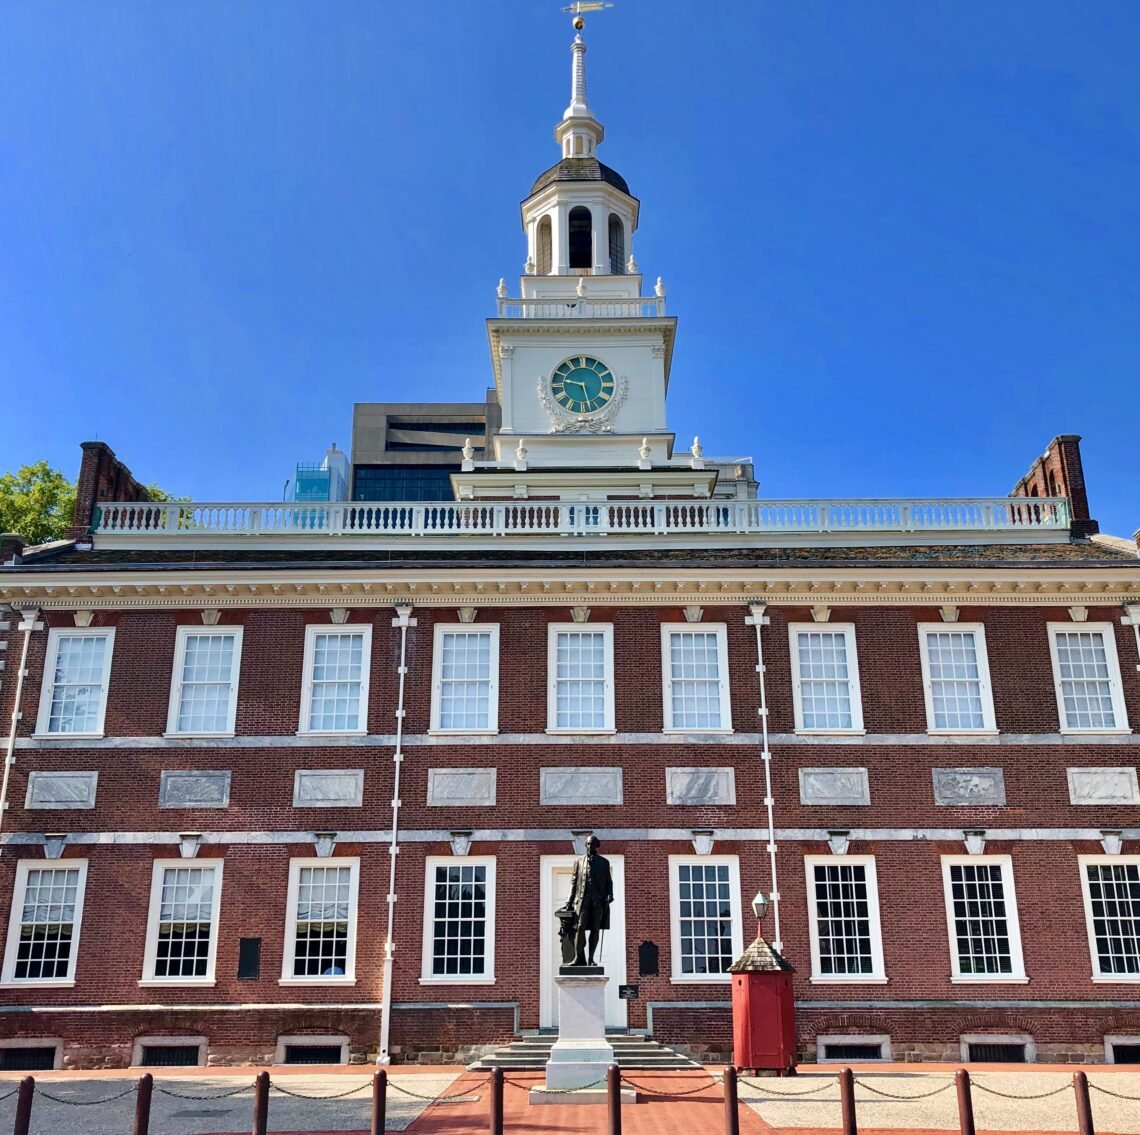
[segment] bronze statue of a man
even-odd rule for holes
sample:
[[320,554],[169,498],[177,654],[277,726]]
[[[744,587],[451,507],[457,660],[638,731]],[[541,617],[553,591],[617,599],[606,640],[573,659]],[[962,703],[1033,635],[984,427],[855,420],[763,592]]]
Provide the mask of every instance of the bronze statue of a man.
[[574,966],[594,965],[600,931],[610,927],[609,907],[614,897],[612,877],[609,861],[596,852],[601,841],[591,834],[586,844],[586,853],[575,860],[570,896],[566,905],[576,915]]

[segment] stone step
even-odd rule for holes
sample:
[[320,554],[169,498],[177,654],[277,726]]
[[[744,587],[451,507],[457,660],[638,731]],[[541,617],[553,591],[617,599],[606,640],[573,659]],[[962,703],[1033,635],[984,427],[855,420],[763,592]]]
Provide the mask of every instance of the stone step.
[[[621,1034],[606,1037],[614,1049],[615,1059],[619,1066],[631,1069],[655,1069],[678,1070],[700,1067],[695,1062],[650,1038]],[[516,1070],[531,1070],[544,1068],[557,1037],[553,1033],[523,1038],[483,1058],[469,1066],[473,1070],[489,1070],[497,1067]]]

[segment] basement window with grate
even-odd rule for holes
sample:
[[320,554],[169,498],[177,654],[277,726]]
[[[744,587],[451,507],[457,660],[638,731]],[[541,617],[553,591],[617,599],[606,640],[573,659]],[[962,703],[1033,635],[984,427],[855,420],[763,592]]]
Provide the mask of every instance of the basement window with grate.
[[56,1044],[19,1047],[11,1047],[0,1049],[0,1072],[37,1071],[51,1070],[55,1068],[57,1049]]
[[821,1045],[818,1058],[822,1062],[847,1061],[863,1062],[868,1061],[880,1061],[885,1059],[882,1043],[838,1042],[829,1042]]
[[1026,1045],[1021,1042],[970,1042],[968,1046],[968,1061],[972,1063],[1027,1063]]
[[200,1063],[200,1045],[196,1044],[158,1044],[142,1046],[140,1065],[144,1067],[198,1067]]
[[1111,1063],[1118,1064],[1140,1065],[1140,1036],[1134,1041],[1111,1041]]
[[286,1044],[283,1062],[288,1065],[312,1065],[341,1064],[345,1063],[343,1056],[343,1046],[339,1044]]

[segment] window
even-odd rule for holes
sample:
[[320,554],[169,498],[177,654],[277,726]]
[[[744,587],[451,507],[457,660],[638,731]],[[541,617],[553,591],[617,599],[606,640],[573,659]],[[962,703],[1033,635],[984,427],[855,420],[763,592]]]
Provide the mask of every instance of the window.
[[928,730],[932,733],[972,733],[997,731],[990,685],[984,628],[981,624],[920,624],[918,628]]
[[662,628],[664,724],[665,731],[712,731],[731,732],[726,636],[724,624],[680,625],[664,624]]
[[891,1047],[889,1034],[862,1035],[837,1034],[835,1035],[816,1035],[817,1059],[818,1063],[885,1061],[891,1060]]
[[39,862],[24,860],[17,864],[9,930],[1,979],[6,983],[74,983],[88,862],[73,860],[54,866],[41,866]]
[[793,624],[789,626],[792,661],[794,709],[796,732],[858,733],[863,731],[863,722],[854,626],[849,624]]
[[1140,981],[1140,857],[1110,856],[1081,856],[1079,862],[1094,981]]
[[593,264],[592,216],[590,209],[584,206],[576,206],[570,210],[568,218],[568,238],[569,268],[574,269],[590,269]]
[[552,223],[549,216],[545,216],[538,222],[537,239],[537,275],[552,275]]
[[493,624],[473,629],[440,624],[435,630],[431,724],[432,731],[463,733],[495,733],[498,727],[499,626]]
[[234,731],[242,638],[242,627],[202,629],[184,626],[178,627],[167,728],[169,734],[203,735],[208,734],[232,735]]
[[551,624],[548,633],[548,731],[577,732],[614,731],[613,674],[613,625]]
[[1025,981],[1010,856],[943,856],[942,860],[952,968],[952,980],[966,982],[997,981]]
[[878,905],[877,882],[874,857],[845,856],[805,857],[813,982],[885,981]]
[[366,624],[331,629],[315,626],[307,626],[304,663],[304,682],[299,733],[366,733],[367,720],[371,627]]
[[353,983],[355,979],[355,950],[359,860],[355,858],[292,859],[290,868],[282,983]]
[[1113,628],[1111,624],[1050,623],[1048,626],[1061,732],[1128,732]]
[[737,856],[707,856],[692,857],[670,856],[672,981],[727,982],[731,979],[727,969],[743,951],[742,920]]
[[348,1064],[350,1054],[350,1038],[343,1034],[329,1035],[282,1035],[278,1037],[274,1059],[274,1064],[300,1064],[307,1065],[330,1064]]
[[429,857],[426,862],[422,979],[426,983],[491,984],[494,980],[495,910],[495,876],[496,860],[492,857]]
[[50,630],[44,672],[36,732],[42,734],[102,735],[103,730],[111,659],[115,631],[107,629]]
[[610,260],[610,271],[612,275],[624,275],[626,270],[625,239],[624,224],[618,215],[611,213],[608,220],[608,229]]
[[218,915],[223,865],[221,861],[159,860],[154,863],[145,952],[143,984],[213,984],[219,919]]

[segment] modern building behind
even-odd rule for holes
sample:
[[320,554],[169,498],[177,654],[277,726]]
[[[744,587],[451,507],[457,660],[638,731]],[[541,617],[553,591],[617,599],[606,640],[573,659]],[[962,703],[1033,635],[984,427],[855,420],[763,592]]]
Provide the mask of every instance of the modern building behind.
[[0,1065],[414,1058],[469,1053],[556,1024],[557,910],[585,835],[596,832],[615,871],[616,897],[604,946],[608,1024],[713,1054],[731,1047],[728,966],[752,936],[751,896],[772,896],[763,932],[795,964],[800,1049],[821,1057],[1135,1060],[1140,1048],[1140,747],[1140,563],[1135,542],[1101,535],[1089,508],[1077,437],[1057,436],[1009,496],[944,500],[772,500],[760,497],[751,459],[706,457],[700,442],[677,442],[666,408],[676,338],[663,285],[645,286],[632,250],[641,204],[595,152],[604,132],[585,98],[585,43],[574,41],[571,102],[555,131],[561,158],[537,179],[521,208],[528,266],[515,296],[501,283],[487,328],[493,387],[472,404],[357,404],[350,458],[334,448],[283,503],[154,503],[104,443],[85,443],[75,525],[67,541],[35,549],[0,537],[1,714],[13,722],[0,830],[0,925],[8,926],[0,972]]

